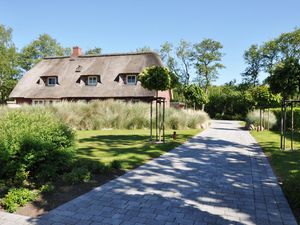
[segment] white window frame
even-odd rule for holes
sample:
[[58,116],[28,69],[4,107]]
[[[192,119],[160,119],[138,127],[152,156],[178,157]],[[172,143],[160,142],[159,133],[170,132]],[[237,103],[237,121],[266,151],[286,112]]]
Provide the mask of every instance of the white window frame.
[[[127,75],[126,78],[126,83],[129,85],[136,85],[137,81],[137,76],[135,75]],[[129,77],[134,77],[134,82],[129,82]]]
[[[98,80],[97,76],[88,76],[87,85],[90,86],[96,86],[98,82]],[[94,82],[95,81],[97,82]]]
[[[47,86],[53,87],[54,86],[57,84],[57,77],[48,77],[47,80]],[[50,83],[51,78],[52,79],[54,80],[54,84],[52,83]]]

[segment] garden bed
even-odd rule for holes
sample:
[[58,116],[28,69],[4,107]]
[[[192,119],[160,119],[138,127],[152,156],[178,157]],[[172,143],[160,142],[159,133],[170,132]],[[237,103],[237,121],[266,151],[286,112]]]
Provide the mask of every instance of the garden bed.
[[24,206],[17,209],[16,213],[29,216],[35,216],[43,214],[54,208],[79,196],[91,190],[95,187],[99,186],[123,174],[127,171],[135,168],[143,164],[149,160],[157,157],[183,143],[196,134],[201,131],[198,129],[191,129],[187,130],[181,130],[177,131],[177,137],[176,141],[171,138],[173,130],[166,130],[166,143],[157,144],[149,143],[149,130],[104,130],[82,131],[77,131],[76,155],[79,159],[81,161],[89,160],[91,162],[98,162],[103,165],[109,165],[115,162],[119,162],[119,165],[115,166],[117,168],[110,167],[105,172],[93,174],[90,180],[88,181],[77,184],[70,184],[60,181],[52,184],[54,188],[50,193],[41,193],[34,201],[29,203]]

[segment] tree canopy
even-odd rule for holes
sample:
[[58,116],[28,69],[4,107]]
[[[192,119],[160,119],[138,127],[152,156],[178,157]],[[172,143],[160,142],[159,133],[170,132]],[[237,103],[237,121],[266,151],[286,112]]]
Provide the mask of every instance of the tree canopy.
[[89,49],[86,51],[85,52],[86,55],[100,55],[102,52],[102,48],[96,47],[95,48]]
[[38,38],[27,45],[21,50],[21,58],[20,65],[26,72],[30,69],[36,64],[42,60],[43,58],[53,56],[59,56],[70,55],[71,50],[69,49],[71,48],[65,48],[53,38],[49,35],[47,34],[43,34],[38,37]]
[[200,106],[207,103],[207,96],[204,92],[202,88],[195,84],[189,84],[191,85],[186,85],[184,89],[184,96],[186,100],[187,104],[188,104],[191,106],[199,107]]
[[159,91],[157,90],[164,91],[170,89],[172,89],[176,84],[178,80],[175,74],[171,72],[168,68],[164,67],[154,66],[153,66],[145,68],[139,75],[138,78],[141,83],[142,87],[143,87],[150,90],[154,90]]
[[19,64],[19,59],[17,51],[15,46],[12,40],[12,29],[6,27],[2,25],[0,25],[0,104],[5,103],[6,99],[7,100],[10,93],[14,87],[20,75]]
[[195,68],[198,76],[197,79],[200,85],[204,87],[206,94],[208,90],[208,88],[212,82],[216,80],[218,74],[218,70],[224,68],[225,66],[221,63],[222,57],[224,54],[220,51],[223,47],[221,43],[217,41],[215,41],[211,39],[205,39],[202,41],[194,45],[193,59],[195,63]]
[[294,58],[288,58],[282,62],[278,63],[272,73],[267,79],[268,84],[270,85],[270,89],[275,93],[280,93],[283,97],[284,99],[296,97],[294,96],[299,95],[300,85],[300,67],[299,60]]

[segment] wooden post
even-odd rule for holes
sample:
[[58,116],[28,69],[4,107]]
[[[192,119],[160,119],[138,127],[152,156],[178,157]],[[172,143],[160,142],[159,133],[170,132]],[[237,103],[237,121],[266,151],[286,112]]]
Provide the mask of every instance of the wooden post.
[[291,150],[293,150],[293,145],[294,131],[294,119],[293,106],[293,102],[291,102]]
[[283,117],[283,110],[284,100],[282,100],[281,109],[281,120],[280,135],[280,149],[283,149],[283,123],[284,125]]
[[163,125],[163,141],[165,144],[165,98],[163,101],[163,119],[162,117]]
[[286,102],[284,102],[284,121],[283,134],[284,138],[283,136],[283,150],[285,150],[286,146],[286,114],[287,116],[286,111]]
[[270,108],[268,108],[268,131],[270,128]]
[[159,100],[159,141],[161,141],[161,116],[162,118],[161,111],[161,100]]
[[260,107],[260,126],[259,131],[263,130],[262,129],[262,109]]
[[155,126],[156,130],[156,141],[158,141],[158,103],[156,98],[155,102],[156,100],[156,122]]
[[153,106],[153,102],[151,99],[150,108],[150,141],[151,143],[153,139],[152,138],[153,133],[152,128],[152,120]]

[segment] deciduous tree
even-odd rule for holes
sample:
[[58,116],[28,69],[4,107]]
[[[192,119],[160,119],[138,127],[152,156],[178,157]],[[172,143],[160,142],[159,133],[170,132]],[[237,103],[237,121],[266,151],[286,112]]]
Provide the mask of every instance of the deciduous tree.
[[65,48],[53,38],[50,35],[46,34],[41,34],[37,39],[33,41],[22,49],[21,52],[21,67],[26,71],[30,69],[36,64],[42,60],[43,58],[53,56],[59,56],[68,55],[70,54],[70,50],[69,48]]
[[[195,68],[198,76],[197,79],[200,85],[204,87],[205,93],[208,94],[208,89],[210,85],[211,87],[212,82],[216,80],[218,74],[218,70],[224,68],[225,66],[221,63],[222,57],[224,54],[220,51],[223,47],[221,43],[217,41],[215,41],[211,39],[205,39],[199,43],[194,45],[193,59],[195,64]],[[203,103],[202,110],[204,110],[204,105]]]
[[7,100],[10,93],[14,87],[20,75],[20,71],[18,65],[18,54],[16,50],[16,48],[12,40],[12,29],[10,28],[5,27],[4,25],[0,25],[0,104],[3,104]]
[[96,47],[95,48],[89,49],[84,53],[87,55],[100,55],[102,52],[102,48]]

